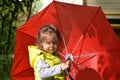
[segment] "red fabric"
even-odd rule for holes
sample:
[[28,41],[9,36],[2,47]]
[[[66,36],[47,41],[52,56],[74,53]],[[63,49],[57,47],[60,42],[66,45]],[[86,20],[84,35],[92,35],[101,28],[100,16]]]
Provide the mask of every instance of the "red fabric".
[[[79,58],[74,58],[74,60],[71,64],[71,68],[70,73],[74,80],[101,80],[116,80],[120,79],[120,68],[119,70],[120,62],[120,53],[119,55],[120,49],[120,42],[114,32],[107,20],[100,7],[95,7],[83,6],[53,1],[50,5],[40,12],[34,16],[27,22],[19,28],[17,29],[16,36],[16,40],[14,52],[14,57],[12,66],[11,75],[12,80],[34,80],[34,75],[33,70],[30,66],[27,46],[30,45],[34,45],[36,41],[37,33],[41,26],[45,24],[53,24],[58,27],[56,28],[59,30],[60,34],[61,41],[58,50],[64,55],[68,54],[72,54],[74,56],[79,56]],[[63,43],[62,37],[64,37],[61,35],[65,35],[64,36],[68,51],[68,52],[67,54]],[[64,56],[63,58],[60,54],[61,60],[62,58],[64,62]],[[67,76],[67,80],[69,80],[68,78]],[[90,55],[92,54],[93,56]]]

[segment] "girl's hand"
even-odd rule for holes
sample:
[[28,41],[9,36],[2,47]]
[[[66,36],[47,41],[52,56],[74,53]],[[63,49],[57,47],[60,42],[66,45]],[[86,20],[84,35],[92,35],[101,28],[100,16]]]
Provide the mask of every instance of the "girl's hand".
[[60,65],[62,70],[64,70],[68,68],[69,68],[70,63],[69,59],[66,63],[61,63]]

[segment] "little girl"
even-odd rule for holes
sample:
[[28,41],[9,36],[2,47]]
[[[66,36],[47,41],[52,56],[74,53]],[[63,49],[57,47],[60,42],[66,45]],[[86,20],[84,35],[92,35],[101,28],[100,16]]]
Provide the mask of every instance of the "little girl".
[[64,70],[68,68],[69,66],[68,62],[64,63],[61,63],[59,58],[57,56],[57,51],[56,51],[58,46],[59,40],[59,35],[57,29],[53,26],[55,25],[46,25],[42,27],[38,32],[37,45],[35,46],[28,46],[29,53],[30,59],[30,64],[31,66],[34,70],[35,80],[65,80],[65,75]]

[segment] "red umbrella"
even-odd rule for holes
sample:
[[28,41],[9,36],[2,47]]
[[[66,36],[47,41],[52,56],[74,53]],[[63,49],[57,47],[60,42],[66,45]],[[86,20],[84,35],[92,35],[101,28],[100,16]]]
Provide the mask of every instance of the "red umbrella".
[[[50,5],[40,12],[33,17],[27,22],[19,28],[17,29],[16,36],[16,42],[14,51],[14,55],[11,73],[10,75],[12,79],[13,80],[34,80],[34,76],[33,71],[29,63],[28,48],[27,50],[28,45],[33,45],[37,42],[36,41],[37,32],[42,25],[49,24],[53,24],[56,26],[60,33],[61,43],[60,41],[59,50],[60,58],[64,61],[69,58],[71,61],[70,71],[69,73],[74,80],[116,80],[120,78],[120,68],[119,70],[120,63],[120,42],[114,32],[106,18],[102,11],[100,7],[95,7],[83,6],[65,3],[54,1],[50,4]],[[66,80],[69,80],[68,76]]]

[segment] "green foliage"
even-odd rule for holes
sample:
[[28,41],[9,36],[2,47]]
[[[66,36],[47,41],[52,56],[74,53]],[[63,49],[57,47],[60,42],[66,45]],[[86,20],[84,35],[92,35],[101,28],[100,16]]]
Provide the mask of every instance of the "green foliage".
[[10,76],[9,78],[11,67],[11,65],[12,61],[11,63],[12,58],[11,56],[13,55],[14,47],[15,40],[16,34],[16,29],[28,20],[30,16],[32,11],[31,12],[32,4],[33,0],[0,0],[0,71],[1,69],[0,74],[0,80],[10,80]]
[[[32,11],[29,11],[32,9],[28,9],[32,6],[31,2],[32,4],[32,0],[21,0],[23,1],[15,0],[3,0],[1,1],[0,2],[0,6],[1,4],[0,10],[1,14],[0,12],[0,43],[1,41],[0,46],[1,44],[0,49],[0,54],[4,54],[6,55],[11,53],[8,53],[12,51],[13,53],[13,48],[15,37],[15,32],[17,28],[18,27],[25,22],[30,15],[27,14]],[[22,14],[22,20],[21,18],[20,14],[21,16]]]
[[0,54],[6,54],[4,55],[11,54],[12,54],[14,46],[13,47],[15,40],[15,34],[17,27],[18,27],[24,23],[25,23],[26,19],[27,21],[31,15],[31,14],[36,13],[37,13],[35,8],[37,8],[39,7],[40,8],[41,3],[40,3],[41,1],[40,0],[34,1],[34,6],[37,2],[37,5],[39,2],[39,6],[37,7],[36,6],[32,8],[32,6],[33,0],[0,0]]
[[11,58],[6,57],[8,56],[2,55],[0,57],[0,71],[1,69],[0,74],[0,80],[11,80],[9,75],[11,67]]
[[42,0],[37,0],[33,2],[32,7],[32,15],[33,15],[39,12],[40,8],[43,4],[42,5]]

